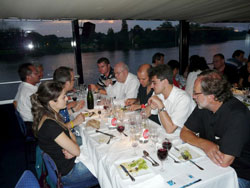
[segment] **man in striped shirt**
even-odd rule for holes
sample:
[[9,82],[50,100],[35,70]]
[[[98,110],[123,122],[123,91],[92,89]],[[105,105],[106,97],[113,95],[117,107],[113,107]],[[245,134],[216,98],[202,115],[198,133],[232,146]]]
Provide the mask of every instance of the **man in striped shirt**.
[[108,59],[104,57],[103,57],[99,59],[98,60],[97,62],[98,70],[100,73],[101,74],[98,81],[96,85],[95,84],[91,84],[91,89],[96,92],[98,92],[102,94],[106,94],[105,88],[106,86],[105,82],[108,82],[106,81],[111,80],[113,84],[111,85],[115,84],[116,80],[113,68],[110,65],[110,63]]

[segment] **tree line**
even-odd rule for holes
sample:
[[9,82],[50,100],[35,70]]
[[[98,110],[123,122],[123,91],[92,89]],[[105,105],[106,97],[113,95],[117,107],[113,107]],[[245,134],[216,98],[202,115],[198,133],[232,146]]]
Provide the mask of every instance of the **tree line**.
[[[117,50],[142,49],[145,48],[165,48],[178,46],[179,34],[179,25],[173,26],[171,22],[165,22],[155,29],[148,28],[144,30],[143,28],[137,25],[128,30],[128,26],[125,20],[123,20],[121,30],[115,33],[111,27],[106,34],[100,32],[91,34],[89,38],[81,37],[81,48],[83,52],[90,51]],[[36,32],[27,33],[19,28],[12,28],[10,29],[0,30],[0,57],[9,56],[10,54],[16,56],[32,55],[36,56],[49,54],[53,54],[65,52],[72,52],[73,50],[71,43],[71,38],[58,37],[55,35],[46,35],[44,36]],[[224,42],[230,40],[237,40],[244,39],[247,33],[247,31],[235,32],[234,28],[202,26],[198,24],[190,23],[190,31],[189,35],[190,41],[190,45]],[[31,43],[34,47],[32,50],[27,46]]]

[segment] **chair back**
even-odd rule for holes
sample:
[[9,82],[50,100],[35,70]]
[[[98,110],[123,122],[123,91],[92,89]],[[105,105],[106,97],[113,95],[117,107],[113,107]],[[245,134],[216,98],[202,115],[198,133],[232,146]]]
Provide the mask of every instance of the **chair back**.
[[26,137],[27,133],[27,128],[19,112],[15,109],[15,114],[17,118],[20,129],[24,137]]
[[43,153],[43,159],[48,172],[48,175],[52,182],[56,185],[57,183],[57,179],[58,171],[55,163],[51,157],[46,153]]
[[30,170],[25,170],[24,172],[17,183],[15,187],[16,188],[40,188],[38,181],[34,175]]

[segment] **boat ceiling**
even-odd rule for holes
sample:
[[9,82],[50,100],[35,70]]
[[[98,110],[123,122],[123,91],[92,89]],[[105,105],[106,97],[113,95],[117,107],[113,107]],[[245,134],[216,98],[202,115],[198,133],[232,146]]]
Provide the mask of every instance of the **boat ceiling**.
[[171,21],[184,20],[191,22],[203,23],[218,22],[250,22],[250,0],[0,0],[0,19],[7,19],[11,18],[24,19],[47,20],[79,19],[80,20],[118,20],[123,19],[130,20],[167,20]]

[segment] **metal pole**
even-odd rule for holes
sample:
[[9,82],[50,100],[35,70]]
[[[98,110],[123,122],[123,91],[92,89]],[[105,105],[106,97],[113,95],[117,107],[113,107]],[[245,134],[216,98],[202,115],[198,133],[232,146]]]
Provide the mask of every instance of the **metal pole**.
[[185,71],[187,66],[188,66],[189,52],[189,22],[184,21],[186,20],[181,20],[179,23],[180,27],[179,36],[179,55],[180,69],[180,73],[182,76]]
[[79,32],[79,24],[77,19],[72,21],[72,26],[73,40],[76,45],[74,47],[75,55],[76,65],[77,73],[79,76],[78,82],[79,84],[83,84],[84,83],[83,70],[82,66],[81,49],[81,42]]

